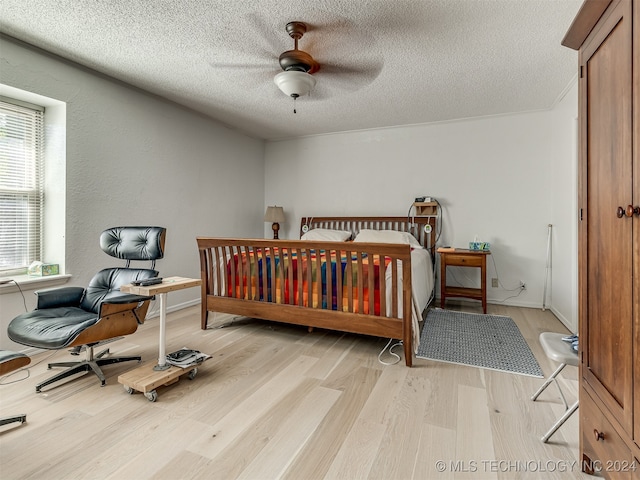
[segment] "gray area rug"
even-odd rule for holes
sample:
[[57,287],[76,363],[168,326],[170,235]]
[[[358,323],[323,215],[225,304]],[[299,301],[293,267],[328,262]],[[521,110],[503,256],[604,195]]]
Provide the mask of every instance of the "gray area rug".
[[423,326],[417,357],[434,360],[466,365],[543,378],[543,372],[514,321],[507,316],[473,314],[440,309],[431,309],[428,313]]

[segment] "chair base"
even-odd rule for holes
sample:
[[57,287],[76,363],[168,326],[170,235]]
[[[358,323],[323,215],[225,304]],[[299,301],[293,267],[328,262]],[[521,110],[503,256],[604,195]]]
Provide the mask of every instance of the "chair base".
[[16,422],[20,422],[21,424],[26,422],[26,414],[22,414],[20,415],[16,415],[8,417],[0,418],[0,426]]
[[578,366],[578,357],[562,339],[564,335],[550,332],[545,332],[540,335],[540,342],[546,355],[551,359],[560,363],[554,372],[547,378],[542,386],[532,395],[531,400],[535,402],[540,395],[551,383],[555,383],[565,408],[565,412],[541,438],[542,443],[547,443],[550,438],[566,421],[579,407],[579,400],[570,406],[569,405],[558,381],[557,377],[560,373],[567,365]]
[[36,385],[36,393],[40,393],[42,388],[53,383],[78,373],[85,372],[92,372],[101,380],[101,386],[106,385],[106,379],[100,367],[104,365],[119,363],[129,361],[142,361],[140,356],[115,357],[101,358],[109,352],[109,349],[104,350],[94,358],[92,346],[87,346],[87,357],[84,361],[62,362],[56,362],[48,364],[48,368],[57,367],[66,367],[66,370]]
[[567,409],[561,418],[556,421],[556,422],[543,437],[540,438],[543,443],[547,443],[549,439],[565,422],[579,407],[579,403],[577,400],[571,407]]
[[565,412],[560,419],[557,420],[554,424],[541,439],[542,443],[547,443],[550,438],[579,407],[579,403],[577,400],[573,405],[569,406],[557,380],[557,376],[564,368],[567,364],[563,363],[558,366],[558,367],[552,374],[531,398],[531,400],[536,401],[539,396],[552,382],[555,383],[565,407]]
[[559,373],[565,368],[566,364],[562,362],[552,374],[531,398],[535,402],[538,397],[552,382],[555,383],[564,405],[567,410],[569,406],[564,395],[556,378]]

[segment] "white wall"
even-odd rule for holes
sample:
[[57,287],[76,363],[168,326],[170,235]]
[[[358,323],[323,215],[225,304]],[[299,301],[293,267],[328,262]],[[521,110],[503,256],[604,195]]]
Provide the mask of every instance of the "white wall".
[[[560,114],[555,110],[549,111],[426,125],[421,125],[308,137],[267,143],[265,153],[265,203],[283,205],[288,220],[282,227],[282,238],[298,238],[300,217],[318,215],[406,215],[414,197],[427,194],[438,199],[444,208],[443,234],[438,244],[464,247],[477,235],[479,240],[491,242],[492,256],[488,261],[488,278],[496,277],[495,263],[503,288],[488,288],[488,302],[541,308],[546,261],[547,224],[567,222],[566,217],[554,208],[553,201],[563,202],[576,194],[573,179],[567,177],[572,167],[551,170],[555,162],[570,162],[565,151],[572,138],[572,124],[559,119]],[[454,275],[461,285],[476,285],[479,279],[476,269],[454,269]],[[565,234],[556,247],[558,255],[573,248]],[[506,290],[518,287],[521,279],[528,288],[517,297],[507,298],[518,293]],[[573,313],[563,303],[561,313],[571,320]],[[562,111],[577,110],[576,103],[567,102]],[[566,189],[566,195],[554,196],[551,191],[558,188]],[[565,281],[557,277],[554,284]],[[570,277],[572,272],[559,272]],[[571,231],[572,225],[562,225]]]
[[[67,122],[66,157],[66,273],[72,274],[71,285],[86,285],[94,273],[105,267],[122,264],[101,251],[98,244],[100,232],[106,228],[119,225],[159,225],[167,227],[166,256],[156,264],[161,276],[200,277],[196,236],[261,236],[263,231],[264,199],[264,142],[239,134],[204,116],[40,52],[1,38],[0,43],[0,83],[66,102]],[[6,338],[6,329],[11,318],[25,310],[20,293],[0,294],[0,348],[23,349]],[[168,295],[169,307],[197,302],[200,295],[199,289],[189,289]],[[31,290],[25,290],[27,309],[33,308],[36,299]]]
[[553,123],[554,127],[553,147],[551,154],[550,178],[552,210],[551,220],[552,228],[549,285],[546,304],[553,312],[571,331],[577,332],[578,323],[577,252],[577,214],[578,210],[577,203],[578,126],[577,121],[578,87],[576,81],[554,111]]

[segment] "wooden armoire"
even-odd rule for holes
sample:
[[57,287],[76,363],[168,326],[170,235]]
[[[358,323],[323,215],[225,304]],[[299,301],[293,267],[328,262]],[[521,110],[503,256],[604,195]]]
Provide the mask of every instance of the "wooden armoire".
[[640,479],[640,160],[640,0],[585,0],[561,44],[579,51],[579,173],[578,232],[580,379],[580,446],[583,470],[610,478]]

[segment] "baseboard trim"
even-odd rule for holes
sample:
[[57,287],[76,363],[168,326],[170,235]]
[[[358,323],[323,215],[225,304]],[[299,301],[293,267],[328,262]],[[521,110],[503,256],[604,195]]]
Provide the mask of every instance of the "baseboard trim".
[[572,325],[572,322],[571,322],[563,315],[556,309],[552,307],[548,308],[569,331],[573,333],[576,333],[576,326]]
[[[487,304],[494,305],[521,307],[527,308],[542,309],[542,304],[535,302],[509,301],[502,302],[500,301],[494,300],[487,298]],[[455,301],[467,305],[481,305],[480,301],[478,300],[467,299],[462,297],[447,297],[451,298]],[[440,298],[438,297],[432,302],[431,306],[436,307],[440,307]]]

